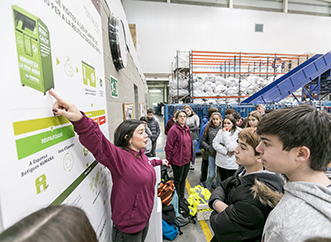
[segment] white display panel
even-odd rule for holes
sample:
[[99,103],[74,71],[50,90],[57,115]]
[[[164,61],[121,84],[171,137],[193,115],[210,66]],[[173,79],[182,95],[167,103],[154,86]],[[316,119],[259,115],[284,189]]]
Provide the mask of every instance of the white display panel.
[[2,88],[0,98],[2,104],[1,127],[0,190],[0,212],[3,228],[4,230],[25,216],[43,207],[53,204],[73,204],[82,208],[87,214],[101,241],[110,241],[111,219],[110,204],[111,180],[109,171],[95,161],[94,157],[81,145],[71,123],[60,117],[54,117],[52,111],[54,100],[47,92],[51,87],[62,97],[72,102],[98,123],[103,133],[108,136],[105,89],[101,17],[91,0],[72,1],[68,0],[45,0],[39,1],[25,0],[1,2],[0,15],[2,30],[6,37],[1,40],[2,57],[1,62],[2,76],[0,80]]

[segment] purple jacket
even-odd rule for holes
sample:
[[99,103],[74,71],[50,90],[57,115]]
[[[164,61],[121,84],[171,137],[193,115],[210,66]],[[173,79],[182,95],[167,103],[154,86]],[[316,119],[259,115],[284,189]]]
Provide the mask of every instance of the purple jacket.
[[153,167],[162,164],[162,160],[156,159],[149,161],[142,148],[139,153],[129,148],[123,149],[115,146],[104,136],[99,127],[98,124],[84,114],[83,118],[76,122],[72,122],[75,130],[79,136],[80,142],[93,154],[97,161],[106,166],[111,172],[113,184],[111,195],[111,203],[112,219],[118,230],[127,233],[135,233],[141,231],[146,225],[149,220],[152,210],[154,202],[156,175]]
[[190,132],[188,126],[181,127],[178,123],[175,123],[170,129],[168,133],[167,140],[165,148],[166,158],[169,162],[171,164],[177,165],[178,166],[182,166],[188,163],[193,160],[193,153],[192,140]]

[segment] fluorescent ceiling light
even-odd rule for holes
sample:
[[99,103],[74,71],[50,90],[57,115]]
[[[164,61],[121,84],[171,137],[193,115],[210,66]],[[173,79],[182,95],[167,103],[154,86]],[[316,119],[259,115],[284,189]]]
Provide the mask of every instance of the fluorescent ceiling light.
[[156,93],[158,93],[162,91],[158,89],[157,89],[150,89],[149,92]]

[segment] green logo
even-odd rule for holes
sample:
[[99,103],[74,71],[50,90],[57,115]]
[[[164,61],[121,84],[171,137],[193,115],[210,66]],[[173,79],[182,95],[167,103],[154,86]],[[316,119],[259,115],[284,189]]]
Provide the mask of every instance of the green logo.
[[83,83],[92,87],[96,87],[96,83],[95,68],[86,63],[82,61],[82,65],[83,79]]
[[85,156],[87,156],[89,151],[88,150],[88,149],[84,147],[83,150],[84,157]]
[[45,190],[48,186],[46,183],[46,177],[44,173],[43,175],[42,175],[36,179],[35,184],[37,192],[38,195],[40,192]]
[[111,79],[111,84],[110,82],[111,86],[111,96],[115,98],[118,98],[118,81],[114,78],[112,76],[110,77]]

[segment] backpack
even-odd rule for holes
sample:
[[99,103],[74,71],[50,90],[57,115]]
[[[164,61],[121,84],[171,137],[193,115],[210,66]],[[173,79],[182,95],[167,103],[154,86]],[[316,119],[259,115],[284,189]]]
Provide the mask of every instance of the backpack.
[[187,217],[186,219],[181,213],[180,216],[175,218],[175,220],[177,223],[179,227],[183,227],[187,225],[187,223],[188,225],[191,219]]
[[169,180],[173,180],[174,179],[173,172],[174,171],[170,170],[170,168],[164,165],[161,165],[161,181],[164,181],[165,182]]
[[168,205],[170,206],[164,206],[162,209],[162,219],[166,221],[169,224],[173,224],[175,220],[175,213],[174,208],[172,204]]
[[160,197],[161,201],[163,206],[168,206],[171,202],[174,192],[175,188],[174,181],[172,180],[168,180],[170,181],[160,183],[160,187],[158,189],[158,197]]
[[189,204],[185,198],[184,200],[180,200],[179,207],[180,207],[179,210],[180,208],[180,213],[183,217],[188,219],[190,223],[191,220],[195,225],[196,221],[192,215],[191,217],[189,206],[188,208]]
[[179,232],[178,226],[174,223],[170,225],[166,221],[162,219],[162,230],[163,238],[168,240],[173,241],[175,239]]

